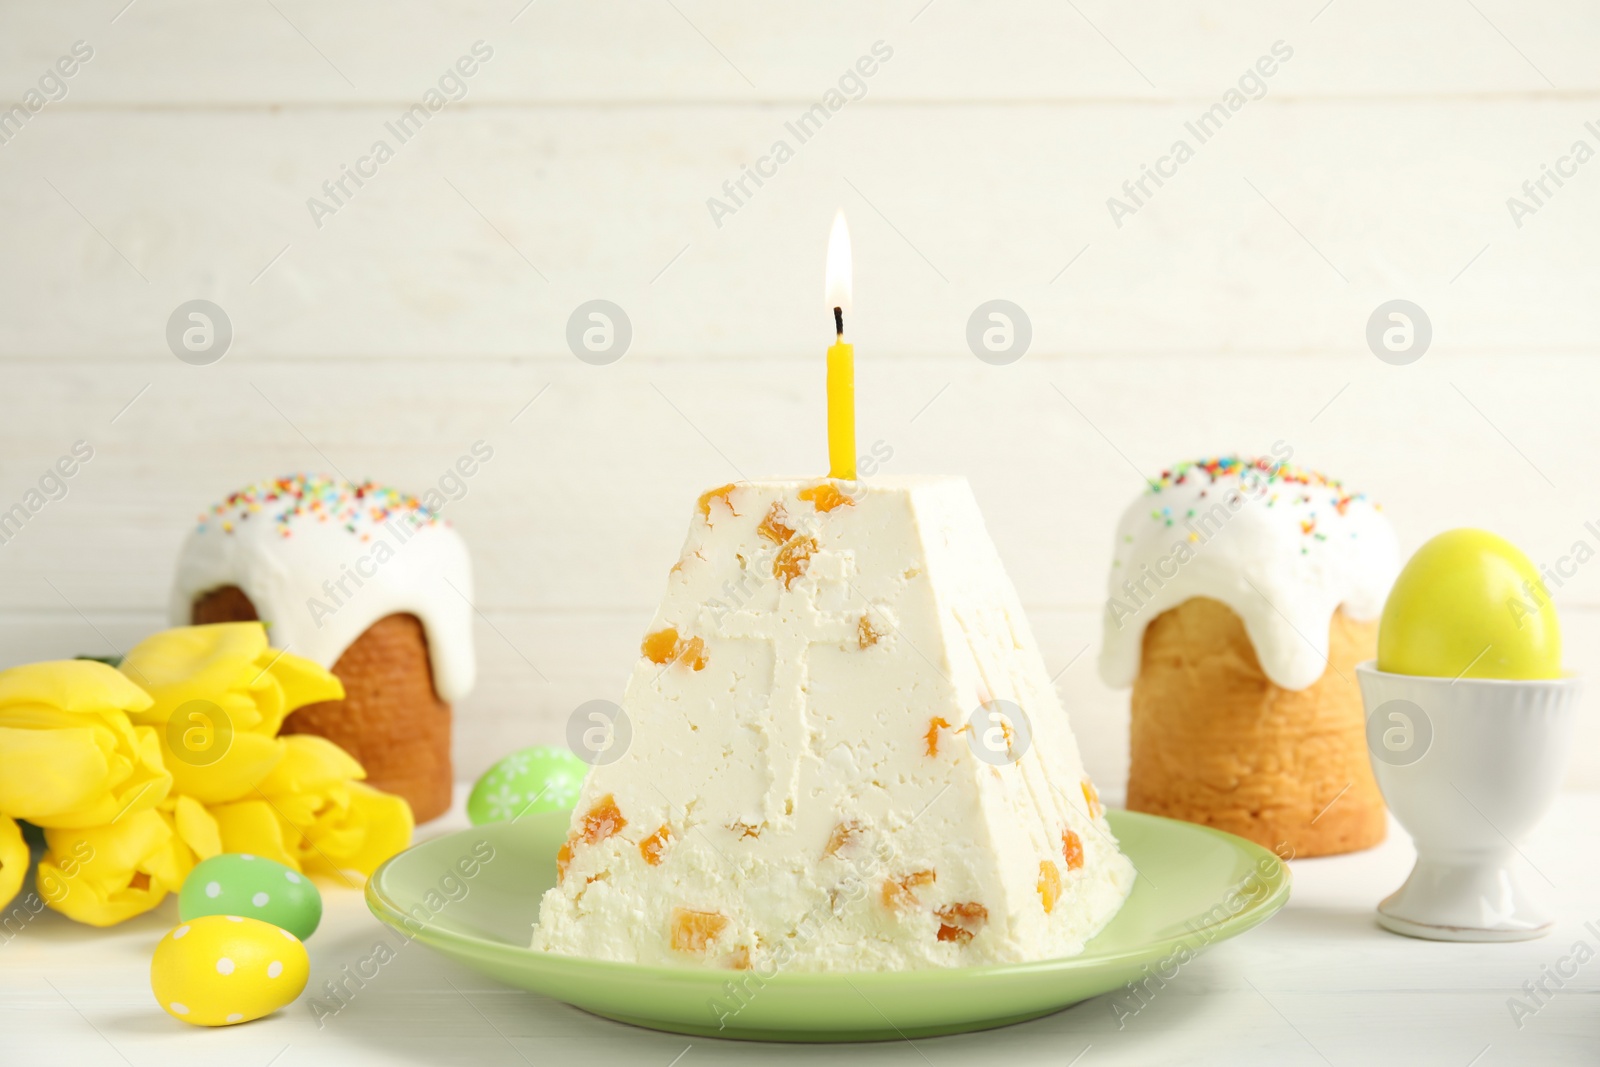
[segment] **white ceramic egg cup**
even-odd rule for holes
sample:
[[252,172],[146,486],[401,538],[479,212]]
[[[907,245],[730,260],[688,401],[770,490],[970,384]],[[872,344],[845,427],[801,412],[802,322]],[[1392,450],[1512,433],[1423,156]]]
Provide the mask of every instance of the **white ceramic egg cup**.
[[1367,739],[1375,776],[1390,809],[1412,837],[1419,857],[1406,882],[1377,906],[1379,924],[1394,932],[1419,938],[1454,941],[1513,941],[1537,938],[1549,932],[1554,919],[1513,870],[1519,843],[1547,811],[1561,782],[1573,736],[1582,682],[1576,677],[1539,681],[1434,678],[1381,672],[1370,661],[1356,667],[1367,716]]

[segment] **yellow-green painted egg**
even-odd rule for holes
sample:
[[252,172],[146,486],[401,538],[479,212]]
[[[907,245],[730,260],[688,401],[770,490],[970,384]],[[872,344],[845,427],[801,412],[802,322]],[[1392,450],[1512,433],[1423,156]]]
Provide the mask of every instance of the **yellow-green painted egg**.
[[1384,672],[1447,678],[1552,679],[1562,676],[1562,649],[1559,619],[1540,572],[1517,547],[1490,532],[1457,528],[1438,535],[1420,547],[1398,575],[1382,613],[1377,644],[1377,667]]
[[302,942],[286,930],[263,921],[236,916],[213,915],[196,918],[169,931],[157,945],[151,964],[151,986],[159,1005],[173,1017],[198,1026],[222,1026],[259,1019],[289,1004],[303,991],[309,976],[309,960]]
[[185,880],[179,895],[179,917],[186,921],[206,915],[239,915],[268,922],[288,930],[303,941],[315,931],[321,919],[322,905],[320,894],[309,878],[273,860],[242,853],[223,853],[209,858],[196,865]]

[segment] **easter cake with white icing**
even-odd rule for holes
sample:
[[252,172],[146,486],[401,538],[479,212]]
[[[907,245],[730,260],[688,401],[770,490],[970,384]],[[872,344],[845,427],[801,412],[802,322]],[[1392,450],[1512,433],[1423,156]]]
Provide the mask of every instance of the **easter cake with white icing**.
[[1303,856],[1353,851],[1378,844],[1386,832],[1385,808],[1370,769],[1354,665],[1375,655],[1377,620],[1399,565],[1397,540],[1387,519],[1371,500],[1324,475],[1290,465],[1286,447],[1273,457],[1224,456],[1177,464],[1152,481],[1120,518],[1109,581],[1099,670],[1108,685],[1132,688],[1129,808],[1219,827],[1283,853]]
[[300,709],[287,718],[283,731],[321,734],[340,745],[366,767],[369,785],[407,798],[419,823],[444,812],[451,802],[450,706],[471,691],[475,673],[472,633],[472,570],[467,548],[459,534],[417,498],[385,486],[304,474],[259,482],[234,492],[204,512],[180,551],[169,612],[175,625],[261,619],[274,647],[308,658],[333,671],[345,686],[346,698]]

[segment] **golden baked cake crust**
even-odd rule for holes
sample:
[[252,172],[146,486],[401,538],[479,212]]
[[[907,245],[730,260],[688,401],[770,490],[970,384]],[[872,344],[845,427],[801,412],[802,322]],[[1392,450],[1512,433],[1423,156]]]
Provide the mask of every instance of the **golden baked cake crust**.
[[1377,623],[1352,621],[1341,609],[1331,619],[1329,668],[1306,690],[1284,690],[1266,676],[1240,617],[1219,601],[1197,596],[1159,615],[1145,631],[1139,672],[1132,693],[1131,762],[1127,804],[1130,809],[1208,825],[1242,836],[1286,856],[1316,856],[1361,850],[1379,844],[1386,835],[1386,811],[1371,770],[1366,744],[1364,713],[1353,667],[1375,654]]

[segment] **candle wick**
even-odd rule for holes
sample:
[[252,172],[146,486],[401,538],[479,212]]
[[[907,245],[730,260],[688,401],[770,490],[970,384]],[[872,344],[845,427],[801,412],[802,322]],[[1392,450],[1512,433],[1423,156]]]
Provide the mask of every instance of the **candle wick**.
[[833,312],[836,328],[836,339],[842,340],[843,330],[842,306],[834,306]]

